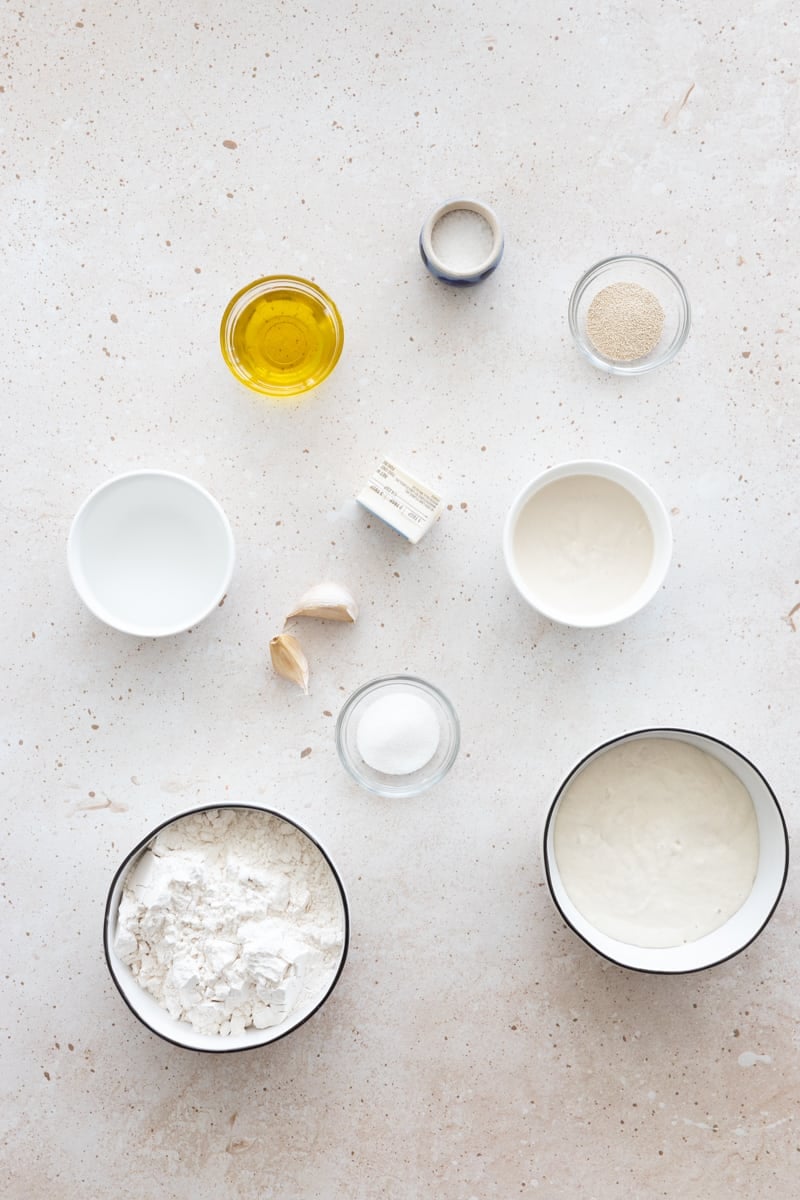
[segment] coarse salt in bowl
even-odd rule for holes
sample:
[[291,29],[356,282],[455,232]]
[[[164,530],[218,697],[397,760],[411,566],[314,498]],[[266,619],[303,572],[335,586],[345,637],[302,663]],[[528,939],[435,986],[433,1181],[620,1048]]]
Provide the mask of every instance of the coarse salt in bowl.
[[479,201],[463,198],[451,200],[441,205],[430,214],[421,228],[419,243],[421,257],[429,272],[437,279],[456,287],[472,286],[487,278],[499,265],[504,251],[504,239],[498,218],[491,208]]
[[443,779],[457,758],[460,742],[460,727],[456,712],[448,698],[435,686],[412,675],[393,675],[374,680],[357,689],[347,700],[338,717],[336,729],[336,745],[341,762],[353,779],[367,790],[384,797],[409,798],[425,792]]
[[[344,886],[331,857],[314,836],[285,814],[261,806],[245,804],[217,804],[189,810],[159,824],[127,854],[111,881],[106,904],[103,937],[106,960],[113,982],[130,1010],[149,1030],[170,1043],[190,1050],[221,1053],[253,1049],[272,1043],[299,1028],[326,1002],[337,984],[345,964],[349,942],[349,911]],[[120,937],[120,906],[129,880],[135,886],[137,873],[142,869],[146,883],[150,866],[142,861],[155,842],[175,846],[187,821],[209,821],[208,840],[212,852],[220,855],[221,873],[216,882],[218,895],[209,897],[210,909],[237,887],[241,870],[229,860],[225,866],[225,828],[242,813],[247,821],[256,821],[276,847],[267,864],[246,864],[245,877],[249,889],[263,885],[263,908],[256,917],[278,925],[298,911],[305,918],[315,902],[326,904],[326,925],[335,932],[323,945],[324,961],[316,968],[310,985],[304,985],[283,1018],[262,1028],[251,1025],[237,1032],[209,1033],[170,1013],[140,981],[126,961],[125,947],[130,934]],[[176,869],[177,885],[176,902],[178,913],[186,909],[186,884],[179,881],[188,875],[185,867]],[[259,948],[256,939],[257,959],[270,972],[273,952],[268,945]],[[224,939],[197,932],[196,945],[205,950],[216,940],[225,951]],[[287,862],[287,845],[302,853],[303,871]],[[149,952],[157,959],[169,951],[169,947],[155,942]],[[297,952],[301,957],[315,954],[314,947],[301,942]],[[284,943],[274,948],[276,956],[286,954],[285,939],[293,937],[283,929]],[[240,945],[223,954],[222,963],[229,961],[235,950],[242,959],[243,949]],[[188,909],[198,912],[203,908],[203,894]],[[250,938],[277,936],[268,930],[261,936],[257,929]],[[213,956],[203,966],[204,971],[215,968]],[[163,865],[167,853],[162,848],[159,863]],[[286,970],[286,964],[277,963],[279,970]],[[288,967],[288,975],[300,968]]]

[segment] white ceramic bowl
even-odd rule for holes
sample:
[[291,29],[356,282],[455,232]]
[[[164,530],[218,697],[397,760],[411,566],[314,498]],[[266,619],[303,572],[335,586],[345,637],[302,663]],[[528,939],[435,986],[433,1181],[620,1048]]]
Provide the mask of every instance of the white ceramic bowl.
[[74,518],[69,536],[67,554],[70,574],[79,596],[96,616],[115,629],[141,637],[158,637],[179,633],[197,624],[219,604],[228,589],[235,560],[234,538],[228,520],[219,504],[204,488],[187,478],[166,471],[139,470],[113,478],[95,490],[84,502]]
[[[128,853],[114,875],[106,902],[103,937],[105,956],[112,979],[124,1001],[135,1016],[152,1032],[169,1042],[186,1049],[215,1053],[225,1053],[258,1048],[279,1040],[306,1022],[327,1000],[339,979],[346,960],[349,943],[349,910],[343,883],[330,857],[317,840],[304,828],[283,814],[259,805],[213,804],[189,810],[163,822],[150,832]],[[158,834],[168,826],[196,813],[227,808],[250,810],[267,814],[285,822],[307,838],[316,848],[329,869],[341,901],[343,940],[336,971],[321,994],[295,1009],[285,1021],[278,1025],[263,1029],[249,1028],[239,1035],[215,1036],[196,1032],[189,1022],[175,1019],[137,981],[129,967],[119,958],[114,949],[118,912],[126,877],[143,852]]]
[[[779,804],[768,782],[747,758],[728,744],[709,735],[683,729],[655,728],[633,731],[599,746],[577,764],[561,784],[547,815],[544,834],[544,864],[551,895],[563,919],[586,943],[604,957],[621,966],[646,972],[672,974],[693,972],[721,963],[742,951],[760,934],[773,914],[783,891],[787,876],[789,852],[787,829]],[[665,948],[641,947],[617,940],[596,928],[571,901],[560,876],[554,845],[555,820],[561,800],[571,782],[596,758],[621,743],[646,738],[656,738],[681,741],[716,758],[737,777],[748,791],[755,810],[760,843],[757,872],[750,894],[742,906],[719,928],[693,942]]]
[[[646,482],[632,471],[614,463],[595,460],[576,460],[552,467],[530,481],[518,494],[507,515],[503,537],[504,558],[512,581],[522,597],[544,616],[560,624],[583,628],[595,628],[613,625],[634,615],[650,601],[662,585],[670,563],[672,551],[672,533],[668,514],[660,498]],[[622,602],[603,610],[579,612],[557,608],[545,598],[520,569],[515,548],[515,535],[521,515],[532,498],[545,487],[559,480],[582,475],[596,476],[620,485],[638,501],[644,511],[653,535],[653,553],[650,568],[640,585]]]
[[[472,286],[481,282],[495,271],[501,260],[504,249],[504,238],[497,216],[490,207],[479,201],[464,198],[450,200],[436,208],[428,217],[422,227],[419,240],[420,254],[425,265],[434,278],[456,287]],[[457,212],[474,213],[483,220],[491,233],[491,245],[487,247],[484,259],[475,261],[468,266],[456,266],[443,260],[436,251],[436,226],[444,217]]]

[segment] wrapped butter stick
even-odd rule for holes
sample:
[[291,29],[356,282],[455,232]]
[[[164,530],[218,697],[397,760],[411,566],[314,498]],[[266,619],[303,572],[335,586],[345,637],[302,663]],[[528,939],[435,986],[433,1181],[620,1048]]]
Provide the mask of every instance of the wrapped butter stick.
[[356,498],[359,503],[413,543],[417,543],[440,516],[444,505],[443,497],[391,460],[384,458]]

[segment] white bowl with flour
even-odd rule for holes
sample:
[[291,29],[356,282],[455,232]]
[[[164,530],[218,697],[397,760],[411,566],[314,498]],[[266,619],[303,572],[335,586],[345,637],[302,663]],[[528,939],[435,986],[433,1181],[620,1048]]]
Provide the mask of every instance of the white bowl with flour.
[[522,597],[545,617],[562,624],[585,628],[610,626],[634,615],[652,599],[663,583],[671,560],[672,540],[670,521],[663,503],[651,487],[633,471],[614,463],[595,460],[577,460],[554,466],[531,480],[515,498],[506,519],[503,541],[504,556],[511,579]]
[[788,835],[777,797],[756,767],[733,747],[704,733],[658,727],[628,733],[593,750],[571,771],[557,792],[547,817],[544,835],[544,864],[552,897],[565,922],[598,953],[622,966],[648,972],[675,974],[697,971],[724,961],[747,947],[767,925],[781,897],[788,870]]
[[257,1048],[277,1040],[302,1025],[329,997],[344,968],[349,938],[349,912],[343,884],[328,854],[309,833],[286,816],[261,806],[226,804],[195,809],[160,824],[128,854],[114,876],[107,898],[103,944],[112,979],[129,1008],[153,1033],[183,1048],[217,1053]]

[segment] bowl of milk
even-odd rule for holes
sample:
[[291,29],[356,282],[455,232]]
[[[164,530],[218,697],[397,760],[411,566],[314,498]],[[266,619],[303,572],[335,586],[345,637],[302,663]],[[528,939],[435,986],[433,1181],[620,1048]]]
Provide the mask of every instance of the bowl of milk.
[[544,862],[550,893],[564,921],[597,952],[619,965],[641,971],[672,974],[696,971],[721,963],[744,949],[761,933],[775,911],[785,884],[788,868],[788,836],[782,812],[773,791],[759,770],[735,748],[707,734],[675,728],[652,728],[628,733],[596,748],[576,765],[559,788],[548,814],[544,834]]
[[664,582],[672,555],[672,535],[668,513],[656,492],[634,472],[615,463],[593,460],[566,462],[542,472],[520,491],[509,510],[504,531],[504,556],[511,579],[522,597],[543,616],[562,624],[586,628],[611,626],[636,614],[652,599]]

